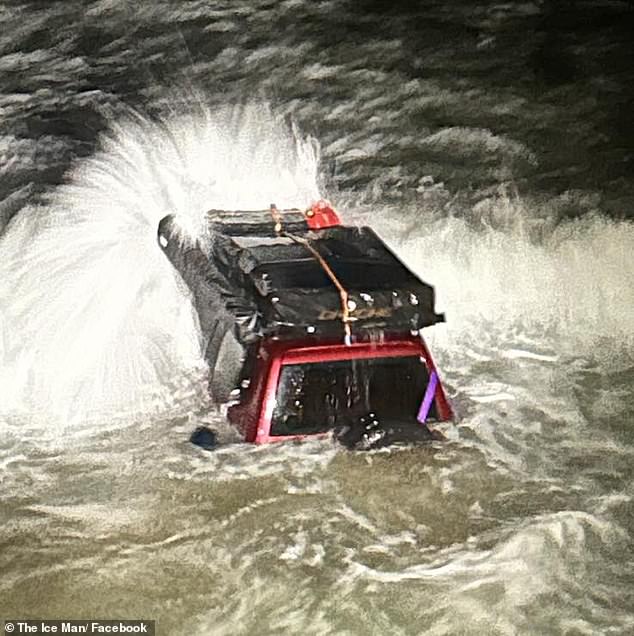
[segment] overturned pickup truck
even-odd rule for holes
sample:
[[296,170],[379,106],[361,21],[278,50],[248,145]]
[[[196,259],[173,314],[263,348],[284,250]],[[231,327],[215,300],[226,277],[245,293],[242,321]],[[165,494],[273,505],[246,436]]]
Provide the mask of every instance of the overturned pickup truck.
[[434,290],[408,270],[369,227],[344,227],[328,202],[319,201],[306,210],[278,210],[275,205],[263,211],[233,211],[213,210],[207,213],[208,235],[205,241],[191,241],[181,232],[175,216],[163,217],[158,228],[159,244],[189,288],[206,344],[205,356],[210,368],[210,390],[215,401],[229,402],[228,417],[248,442],[259,443],[333,435],[349,448],[368,449],[399,442],[434,439],[433,422],[448,420],[453,416],[437,372],[420,331],[445,319],[434,311]]

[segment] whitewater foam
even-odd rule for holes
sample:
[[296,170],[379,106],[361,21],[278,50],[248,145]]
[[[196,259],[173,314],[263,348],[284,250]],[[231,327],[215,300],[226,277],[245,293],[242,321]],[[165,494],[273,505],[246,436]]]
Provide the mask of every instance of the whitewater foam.
[[95,156],[78,162],[64,184],[51,193],[48,205],[25,208],[15,217],[0,240],[0,271],[0,413],[21,412],[46,422],[45,427],[68,433],[141,414],[153,413],[170,405],[174,391],[203,400],[205,382],[196,317],[181,282],[156,244],[156,225],[166,214],[175,214],[194,237],[203,234],[205,210],[215,207],[239,209],[260,208],[274,202],[281,206],[303,205],[318,197],[316,143],[301,136],[267,106],[254,104],[213,112],[201,106],[196,112],[156,122],[132,113],[113,123]]
[[[548,342],[553,354],[582,352],[600,356],[603,349],[609,357],[625,352],[625,364],[630,364],[634,345],[634,286],[634,261],[630,256],[634,247],[634,224],[610,219],[595,212],[578,219],[560,218],[562,202],[557,200],[542,205],[501,192],[467,209],[463,206],[459,214],[447,213],[445,199],[439,211],[434,201],[407,208],[400,219],[388,213],[377,219],[376,228],[413,270],[435,286],[440,310],[447,312],[447,329],[430,330],[432,341],[445,331],[446,338],[464,347],[464,338],[478,332],[489,353],[500,342],[530,336],[543,347]],[[569,207],[570,194],[563,197]]]

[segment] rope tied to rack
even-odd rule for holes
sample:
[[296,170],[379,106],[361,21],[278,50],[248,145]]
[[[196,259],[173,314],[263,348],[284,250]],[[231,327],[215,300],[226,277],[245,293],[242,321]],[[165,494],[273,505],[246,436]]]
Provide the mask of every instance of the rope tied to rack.
[[317,261],[336,288],[339,294],[342,310],[342,319],[345,335],[345,344],[351,344],[352,340],[350,321],[349,294],[330,266],[316,248],[311,244],[309,240],[289,234],[284,234],[298,243],[304,245]]
[[342,313],[342,320],[345,336],[344,340],[346,344],[351,344],[352,340],[350,311],[349,302],[349,296],[348,292],[327,262],[312,243],[307,239],[285,232],[282,225],[282,216],[275,204],[271,204],[270,209],[271,215],[275,224],[274,228],[276,233],[280,236],[285,236],[306,248],[320,265],[338,291],[341,303]]

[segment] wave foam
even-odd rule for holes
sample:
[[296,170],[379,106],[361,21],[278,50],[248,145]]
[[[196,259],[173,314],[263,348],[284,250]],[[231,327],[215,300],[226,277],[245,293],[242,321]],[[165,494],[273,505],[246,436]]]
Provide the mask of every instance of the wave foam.
[[115,415],[143,413],[172,403],[174,391],[184,392],[188,382],[198,392],[203,372],[196,318],[179,279],[156,244],[156,227],[163,215],[177,213],[195,235],[202,231],[205,210],[215,207],[242,208],[265,207],[273,201],[282,206],[303,205],[317,197],[317,148],[311,139],[303,139],[267,106],[251,105],[212,113],[201,107],[198,112],[155,123],[135,114],[112,124],[112,132],[102,140],[101,151],[77,164],[65,184],[52,193],[49,206],[23,209],[0,240],[2,255],[0,268],[0,413],[18,411],[36,414],[70,432],[95,420],[102,422]]

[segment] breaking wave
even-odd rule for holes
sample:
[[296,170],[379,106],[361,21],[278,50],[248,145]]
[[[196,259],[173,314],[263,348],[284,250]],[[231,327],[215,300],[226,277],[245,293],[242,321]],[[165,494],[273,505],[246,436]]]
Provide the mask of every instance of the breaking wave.
[[48,428],[69,433],[92,427],[91,422],[163,409],[193,393],[203,393],[202,366],[196,317],[177,276],[156,244],[156,227],[163,215],[174,214],[196,234],[201,230],[205,210],[215,207],[242,208],[262,207],[273,201],[282,206],[303,205],[317,197],[317,146],[310,138],[302,138],[267,106],[253,104],[214,112],[201,107],[197,112],[156,122],[133,113],[111,125],[111,132],[102,139],[100,150],[93,157],[78,162],[63,185],[56,189],[45,206],[23,208],[0,239],[0,368],[0,413],[39,414]]
[[[608,343],[609,357],[620,351],[630,358],[634,348],[634,288],[631,283],[634,278],[634,223],[606,218],[596,210],[583,210],[584,200],[569,193],[545,202],[536,202],[502,191],[456,213],[435,201],[423,204],[399,218],[387,213],[376,221],[378,230],[409,265],[436,288],[439,308],[447,312],[447,331],[453,339],[477,335],[487,346],[503,332],[533,336],[542,343],[554,343],[557,350],[584,353]],[[584,215],[580,218],[569,218],[561,211],[574,206]]]
[[[301,135],[267,106],[254,105],[212,112],[201,107],[196,113],[155,122],[134,113],[113,124],[95,156],[78,162],[65,184],[53,191],[47,205],[23,208],[0,239],[3,256],[0,266],[0,413],[41,414],[47,428],[74,432],[93,428],[91,422],[186,407],[206,400],[205,371],[201,357],[197,320],[181,281],[156,245],[156,226],[165,214],[176,214],[194,235],[201,235],[205,210],[214,207],[239,209],[260,208],[274,202],[281,206],[300,206],[320,196],[317,142]],[[624,351],[627,365],[634,349],[633,278],[634,225],[605,218],[587,209],[587,202],[568,194],[549,202],[536,203],[500,192],[456,212],[443,185],[422,179],[421,204],[392,211],[383,205],[369,220],[367,208],[349,215],[374,225],[404,260],[437,290],[439,308],[448,313],[448,328],[430,330],[431,343],[443,350],[462,348],[476,337],[491,354],[497,339],[508,340],[508,333],[520,333],[540,343],[539,350],[525,355],[551,355],[566,347],[575,353],[609,340],[606,356]],[[581,207],[582,218],[565,218],[562,208]],[[342,193],[340,209],[348,207]]]

